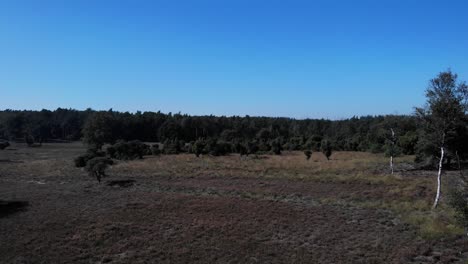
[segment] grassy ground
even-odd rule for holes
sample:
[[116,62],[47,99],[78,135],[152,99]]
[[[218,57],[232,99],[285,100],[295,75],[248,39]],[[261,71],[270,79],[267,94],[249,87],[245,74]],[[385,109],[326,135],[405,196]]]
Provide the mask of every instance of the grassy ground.
[[[412,170],[412,157],[396,158],[396,174],[388,174],[388,159],[380,155],[367,153],[335,152],[329,162],[319,153],[314,153],[311,160],[307,161],[301,152],[289,152],[279,156],[263,155],[245,158],[235,155],[220,157],[186,155],[146,157],[142,160],[119,162],[110,168],[105,183],[99,184],[81,169],[74,168],[72,158],[85,151],[81,143],[67,144],[46,144],[40,148],[27,148],[19,144],[0,152],[0,205],[3,211],[0,215],[0,233],[3,237],[0,247],[0,263],[72,262],[91,263],[101,262],[124,263],[389,263],[463,263],[468,249],[462,229],[454,222],[452,213],[443,202],[435,212],[431,210],[435,187],[435,172]],[[6,202],[20,202],[21,210],[7,209]],[[451,172],[444,175],[444,181],[454,178],[456,174]]]

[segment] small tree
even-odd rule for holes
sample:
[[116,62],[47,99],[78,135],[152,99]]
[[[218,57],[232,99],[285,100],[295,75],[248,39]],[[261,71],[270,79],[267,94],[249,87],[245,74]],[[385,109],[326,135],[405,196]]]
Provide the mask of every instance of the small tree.
[[394,156],[395,158],[398,154],[397,145],[397,139],[394,132],[393,128],[389,128],[391,133],[386,143],[386,150],[385,152],[386,156],[390,157],[390,167],[391,173],[393,176],[394,172]]
[[206,144],[204,140],[200,139],[197,139],[193,145],[193,149],[192,150],[196,157],[198,157],[203,154],[204,154],[205,150],[205,148]]
[[305,150],[304,153],[306,157],[306,160],[310,160],[310,159],[312,155],[312,151],[308,150]]
[[111,112],[95,112],[87,119],[84,125],[83,130],[83,141],[93,148],[101,149],[105,143],[114,143],[114,129],[115,123],[114,118]]
[[99,183],[101,182],[101,178],[105,177],[105,171],[108,167],[108,166],[113,164],[113,162],[111,159],[103,157],[96,157],[87,161],[86,168],[90,176],[96,177]]
[[332,155],[332,149],[331,144],[329,140],[323,140],[321,143],[321,149],[322,153],[326,156],[327,160],[330,160],[330,156]]
[[440,198],[441,188],[441,179],[443,163],[447,150],[456,151],[458,147],[455,143],[460,136],[457,132],[457,128],[464,125],[466,109],[466,98],[468,87],[463,83],[457,83],[457,75],[450,71],[442,72],[435,78],[429,81],[429,85],[426,91],[427,103],[425,107],[421,108],[416,108],[416,114],[422,122],[424,126],[422,134],[419,143],[419,159],[422,156],[428,157],[432,160],[438,149],[440,150],[440,155],[438,164],[437,191],[433,206],[433,209],[437,207]]

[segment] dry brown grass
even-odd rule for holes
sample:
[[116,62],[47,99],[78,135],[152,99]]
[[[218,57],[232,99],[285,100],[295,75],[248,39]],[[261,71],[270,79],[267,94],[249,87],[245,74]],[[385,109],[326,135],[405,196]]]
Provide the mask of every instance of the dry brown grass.
[[[388,173],[388,158],[380,154],[357,152],[335,152],[329,161],[320,153],[313,153],[311,160],[307,160],[302,152],[285,152],[282,156],[268,155],[251,156],[247,158],[241,158],[237,155],[218,157],[206,156],[199,158],[188,154],[153,157],[147,157],[143,160],[119,163],[114,169],[123,174],[136,172],[140,175],[168,175],[182,177],[210,177],[230,179],[241,178],[280,179],[337,183],[353,183],[366,185],[385,186],[385,193],[380,197],[372,197],[367,200],[345,200],[326,197],[317,202],[328,204],[340,204],[371,208],[379,208],[391,210],[397,214],[405,221],[418,227],[425,238],[439,238],[445,235],[459,235],[463,233],[462,229],[456,225],[454,220],[446,206],[442,205],[438,212],[431,211],[431,204],[435,186],[432,172],[419,172],[407,171],[401,168],[407,168],[413,162],[414,156],[403,156],[395,159],[396,172],[393,176]],[[258,196],[258,194],[247,194],[251,196]]]

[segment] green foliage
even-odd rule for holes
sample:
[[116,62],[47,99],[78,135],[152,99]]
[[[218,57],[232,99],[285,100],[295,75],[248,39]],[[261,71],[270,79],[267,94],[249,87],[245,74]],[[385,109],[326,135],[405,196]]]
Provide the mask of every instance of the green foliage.
[[92,176],[96,177],[96,178],[100,183],[102,177],[105,177],[105,170],[106,170],[108,166],[113,164],[113,162],[111,159],[104,157],[94,157],[86,162],[86,166],[85,168],[91,177]]
[[450,152],[454,152],[460,149],[461,138],[466,138],[467,135],[459,132],[465,131],[466,121],[468,87],[464,82],[457,83],[458,76],[450,71],[440,73],[434,79],[430,80],[426,93],[427,103],[425,107],[416,109],[416,114],[421,122],[422,126],[422,133],[420,134],[418,144],[416,148],[417,157],[417,161],[432,161],[438,156],[439,150],[442,146]]
[[121,160],[125,160],[142,159],[144,155],[147,155],[151,154],[151,150],[149,146],[137,140],[131,141],[119,141],[115,144],[107,148],[107,154],[112,158]]
[[175,139],[166,139],[166,140],[163,145],[163,153],[166,154],[171,155],[175,155],[180,153],[182,148],[180,143],[179,140]]
[[[197,145],[195,149],[198,152],[194,153],[197,155],[204,154],[209,154],[215,156],[221,156],[226,155],[232,152],[232,147],[230,143],[224,141],[213,139],[209,139],[204,141],[199,141],[195,143]],[[202,148],[203,146],[203,150],[201,152],[198,150]]]
[[417,142],[418,142],[418,133],[415,131],[408,131],[408,132],[403,135],[404,136],[399,137],[398,145],[400,148],[402,153],[406,155],[411,155],[415,154]]
[[198,157],[203,154],[204,154],[208,153],[205,150],[206,142],[202,139],[199,139],[195,141],[193,145],[192,152]]
[[[165,153],[189,152],[194,148],[185,149],[185,142],[193,142],[200,138],[221,140],[234,145],[242,141],[248,149],[247,142],[255,143],[258,150],[265,153],[271,151],[270,141],[278,137],[282,137],[283,149],[288,150],[310,150],[319,151],[321,142],[325,136],[332,142],[334,150],[350,150],[367,151],[370,144],[384,145],[380,131],[386,127],[388,117],[372,116],[354,117],[350,119],[333,121],[320,119],[311,119],[299,120],[287,118],[252,117],[248,116],[242,117],[192,116],[178,114],[155,112],[138,112],[134,113],[110,111],[101,111],[97,112],[90,109],[83,111],[68,109],[59,109],[52,111],[14,111],[10,110],[0,111],[0,138],[22,139],[26,133],[31,134],[37,142],[50,139],[77,140],[81,138],[89,145],[96,148],[100,148],[105,144],[114,144],[117,139],[128,141],[137,139],[143,142],[161,142],[166,143]],[[391,125],[403,135],[410,131],[416,131],[416,118],[409,116],[393,116]],[[173,144],[177,140],[177,145]],[[183,140],[184,144],[179,143]]]
[[236,143],[235,143],[233,147],[233,151],[240,154],[241,157],[245,155],[246,157],[249,153],[248,154],[248,149],[246,145],[238,142]]
[[275,138],[277,139],[273,140],[270,142],[271,150],[275,155],[281,155],[281,151],[283,150],[281,142],[281,138]]
[[321,149],[322,153],[326,156],[327,160],[329,160],[331,155],[332,155],[332,149],[331,142],[328,140],[323,140],[321,143]]
[[272,134],[270,130],[266,128],[261,128],[263,129],[260,129],[256,135],[256,138],[262,141],[268,141],[272,136]]
[[94,148],[101,149],[105,143],[113,143],[115,136],[115,120],[111,112],[96,112],[89,117],[84,125],[83,130],[83,139],[89,146]]
[[452,190],[449,196],[449,205],[454,209],[456,214],[455,216],[459,224],[465,228],[468,228],[468,202],[466,194],[458,190]]
[[369,149],[368,149],[370,152],[375,154],[376,153],[382,153],[383,151],[383,147],[380,145],[376,143],[372,143],[374,144],[370,144]]
[[96,149],[88,149],[86,153],[82,155],[81,155],[74,159],[74,163],[76,167],[85,167],[88,161],[96,157],[104,157],[105,155],[105,153]]
[[257,154],[257,153],[259,150],[258,143],[255,141],[251,141],[247,143],[247,152],[249,155],[252,154]]

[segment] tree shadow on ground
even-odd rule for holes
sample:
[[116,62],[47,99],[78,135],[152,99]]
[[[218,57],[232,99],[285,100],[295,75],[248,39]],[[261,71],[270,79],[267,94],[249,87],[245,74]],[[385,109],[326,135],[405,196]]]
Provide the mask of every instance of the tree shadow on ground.
[[30,204],[26,201],[6,201],[0,200],[0,218],[5,217],[14,213],[26,210],[26,207]]
[[135,182],[135,180],[115,180],[107,182],[107,185],[113,187],[120,187],[125,188],[133,186]]

